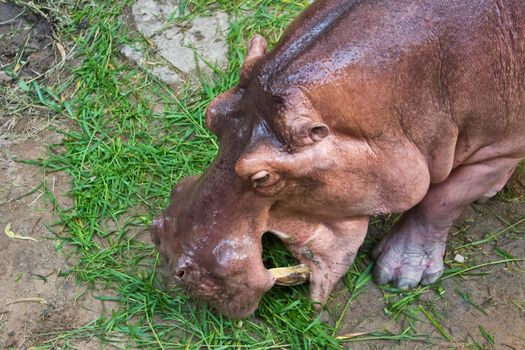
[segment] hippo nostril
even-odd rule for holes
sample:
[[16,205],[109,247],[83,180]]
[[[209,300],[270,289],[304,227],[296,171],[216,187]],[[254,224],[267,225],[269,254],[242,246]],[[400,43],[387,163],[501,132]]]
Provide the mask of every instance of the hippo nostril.
[[181,279],[186,275],[186,271],[182,269],[178,269],[175,271],[175,275],[177,279]]

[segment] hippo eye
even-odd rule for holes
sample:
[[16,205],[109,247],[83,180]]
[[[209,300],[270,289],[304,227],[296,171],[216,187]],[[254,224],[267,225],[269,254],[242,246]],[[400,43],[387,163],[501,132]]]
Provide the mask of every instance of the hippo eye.
[[269,172],[265,171],[260,171],[252,176],[250,179],[252,182],[254,187],[260,187],[269,185],[271,177]]

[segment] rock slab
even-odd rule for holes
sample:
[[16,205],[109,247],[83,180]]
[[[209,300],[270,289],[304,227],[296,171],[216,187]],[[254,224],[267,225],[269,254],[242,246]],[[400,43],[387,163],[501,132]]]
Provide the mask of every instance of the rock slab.
[[190,17],[182,22],[175,19],[179,16],[178,0],[137,0],[132,7],[132,13],[134,21],[138,30],[151,45],[147,48],[136,45],[128,45],[123,47],[121,51],[123,55],[170,85],[175,85],[193,80],[199,73],[209,75],[212,71],[209,65],[221,68],[226,67],[228,47],[226,40],[229,19],[227,13],[218,11],[207,17]]

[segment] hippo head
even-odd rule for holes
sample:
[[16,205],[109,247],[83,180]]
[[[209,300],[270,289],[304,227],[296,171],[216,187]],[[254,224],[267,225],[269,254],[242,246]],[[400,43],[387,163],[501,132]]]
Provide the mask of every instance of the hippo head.
[[[152,238],[162,255],[167,257],[176,282],[191,295],[207,302],[221,313],[232,318],[246,317],[255,310],[263,294],[274,285],[275,279],[263,264],[261,237],[266,232],[271,232],[279,237],[294,256],[310,268],[310,295],[316,301],[325,302],[330,290],[352,263],[366,232],[369,214],[380,212],[384,202],[379,196],[371,195],[370,188],[378,189],[376,181],[382,174],[365,175],[362,170],[380,161],[368,142],[354,133],[348,137],[337,130],[338,113],[345,113],[346,104],[332,104],[322,88],[309,86],[278,74],[271,66],[275,61],[274,52],[266,54],[266,40],[257,36],[250,41],[239,85],[219,96],[209,105],[206,116],[207,127],[219,137],[219,151],[213,163],[202,176],[183,179],[173,190],[170,204],[163,215],[153,221]],[[324,116],[330,112],[331,123]]]

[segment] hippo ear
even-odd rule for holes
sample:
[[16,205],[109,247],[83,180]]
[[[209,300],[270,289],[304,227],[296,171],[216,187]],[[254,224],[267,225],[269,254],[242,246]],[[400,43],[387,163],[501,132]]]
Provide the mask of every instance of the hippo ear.
[[329,135],[330,131],[327,125],[323,123],[314,121],[308,118],[304,117],[298,117],[300,118],[295,118],[287,123],[288,124],[286,128],[289,131],[286,136],[288,136],[289,142],[293,145],[301,147],[302,146],[306,146],[320,141]]
[[226,118],[236,113],[238,109],[238,103],[242,96],[242,92],[234,88],[223,93],[216,97],[209,105],[206,112],[206,124],[209,130],[210,130],[219,136],[220,134]]
[[266,54],[268,46],[267,41],[263,37],[259,35],[255,35],[250,41],[248,45],[245,61],[241,70],[241,82],[246,81],[251,73],[253,67],[255,63],[261,59]]
[[307,132],[310,140],[314,142],[320,141],[326,137],[330,134],[330,131],[327,125],[323,123],[317,122],[311,122],[307,127]]

